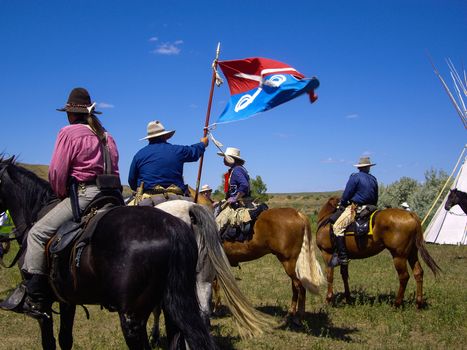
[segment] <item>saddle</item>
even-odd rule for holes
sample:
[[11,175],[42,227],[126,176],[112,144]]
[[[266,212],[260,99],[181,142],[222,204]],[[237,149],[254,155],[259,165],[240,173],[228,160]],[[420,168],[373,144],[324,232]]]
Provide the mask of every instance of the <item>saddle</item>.
[[81,255],[84,248],[88,245],[91,240],[97,225],[102,218],[114,209],[123,205],[122,197],[104,192],[96,197],[87,207],[84,211],[79,222],[73,221],[67,222],[61,226],[56,234],[49,241],[46,246],[46,254],[51,285],[59,299],[66,301],[61,297],[62,292],[59,288],[60,282],[69,279],[70,273],[76,285],[75,275],[76,271],[80,266]]
[[[74,276],[74,272],[79,266],[81,253],[84,248],[89,242],[98,223],[101,218],[112,210],[123,204],[123,198],[120,191],[103,191],[90,203],[84,211],[79,222],[75,221],[71,221],[67,222],[61,226],[55,236],[50,239],[46,246],[46,254],[50,280],[52,288],[60,300],[67,302],[61,296],[61,292],[58,288],[59,284],[56,282],[68,279],[70,275]],[[24,299],[26,294],[26,289],[24,281],[4,300],[0,304],[0,308],[17,312],[22,312],[20,306]],[[41,217],[59,202],[54,200],[41,211],[39,217]],[[25,246],[25,241],[22,246]]]
[[[363,205],[365,206],[358,207],[356,212],[355,221],[348,226],[345,231],[345,235],[354,235],[358,237],[364,236],[370,233],[371,235],[371,229],[375,223],[372,220],[374,214],[378,211],[377,206],[373,205]],[[338,209],[333,213],[329,219],[329,223],[334,224],[342,213],[343,213],[344,209]]]
[[253,235],[253,228],[256,221],[260,214],[268,209],[268,207],[264,202],[252,208],[239,208],[235,211],[242,210],[247,210],[249,215],[250,220],[232,224],[230,223],[220,229],[220,236],[223,241],[237,241],[242,242],[247,240],[251,240]]

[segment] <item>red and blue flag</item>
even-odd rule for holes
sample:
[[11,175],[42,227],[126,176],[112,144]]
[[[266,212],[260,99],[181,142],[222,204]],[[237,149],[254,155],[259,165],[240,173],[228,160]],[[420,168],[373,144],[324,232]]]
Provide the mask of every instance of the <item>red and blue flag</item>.
[[309,93],[310,101],[313,103],[317,98],[314,91],[319,85],[317,77],[307,78],[295,69],[284,63],[266,58],[247,58],[240,60],[219,61],[219,64],[228,82],[231,94],[230,101],[216,122],[221,123],[235,121],[245,119],[258,113],[266,111],[295,98],[305,93]]

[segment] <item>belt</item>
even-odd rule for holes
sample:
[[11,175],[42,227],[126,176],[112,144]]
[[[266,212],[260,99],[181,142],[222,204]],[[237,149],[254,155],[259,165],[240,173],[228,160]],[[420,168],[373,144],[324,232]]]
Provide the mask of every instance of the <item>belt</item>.
[[184,195],[185,195],[183,191],[178,187],[176,186],[170,186],[167,188],[165,188],[159,185],[156,185],[156,186],[150,189],[146,189],[145,188],[144,193],[152,195],[159,194],[167,194],[169,193],[183,196]]
[[92,185],[96,185],[96,181],[95,179],[93,180],[83,181],[79,181],[78,184],[81,185],[87,186]]

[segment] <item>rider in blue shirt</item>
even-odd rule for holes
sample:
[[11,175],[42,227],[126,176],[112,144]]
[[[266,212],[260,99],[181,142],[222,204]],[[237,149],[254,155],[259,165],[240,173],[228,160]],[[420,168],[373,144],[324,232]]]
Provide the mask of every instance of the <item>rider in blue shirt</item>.
[[225,153],[219,152],[217,153],[224,157],[224,164],[229,167],[228,172],[224,174],[224,190],[226,195],[226,199],[229,204],[236,205],[239,200],[243,198],[250,197],[250,180],[248,172],[243,166],[245,162],[240,156],[240,150],[232,147],[228,147]]
[[378,184],[376,178],[370,174],[370,167],[376,165],[371,162],[369,157],[362,157],[356,165],[360,172],[351,174],[344,191],[339,206],[345,209],[333,225],[333,230],[336,237],[336,243],[337,251],[333,256],[329,264],[332,268],[338,265],[347,265],[349,261],[345,241],[345,230],[347,226],[354,222],[357,207],[365,205],[377,205],[378,197]]
[[187,186],[184,182],[183,175],[183,171],[184,163],[197,161],[205,151],[209,140],[205,137],[201,139],[201,142],[189,146],[175,145],[166,142],[176,131],[167,131],[159,121],[150,121],[147,127],[147,136],[143,138],[148,140],[149,144],[138,151],[134,157],[130,167],[128,182],[132,190],[136,191],[143,181],[144,183],[144,192],[150,193],[157,185],[167,189],[168,187],[180,189],[186,196],[188,193]]

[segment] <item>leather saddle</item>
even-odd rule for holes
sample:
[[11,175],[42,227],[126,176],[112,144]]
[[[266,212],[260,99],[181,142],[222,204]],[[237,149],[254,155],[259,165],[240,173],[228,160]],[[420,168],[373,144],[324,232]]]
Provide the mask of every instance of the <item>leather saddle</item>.
[[228,225],[220,230],[220,234],[222,241],[237,241],[242,242],[247,240],[251,240],[253,236],[253,228],[256,221],[260,214],[270,208],[264,203],[262,203],[253,208],[248,210],[251,220],[247,222],[243,222],[236,225]]

